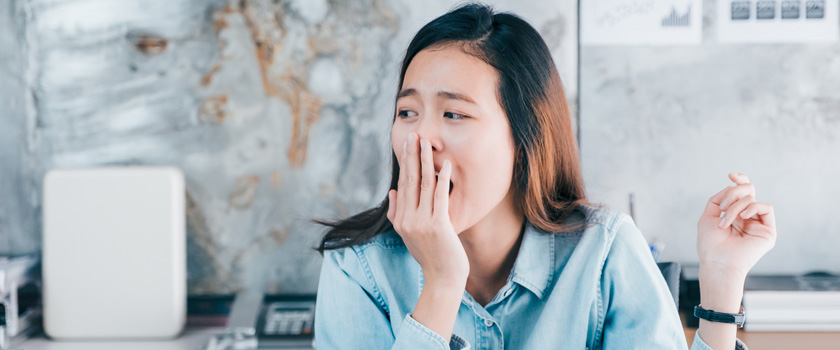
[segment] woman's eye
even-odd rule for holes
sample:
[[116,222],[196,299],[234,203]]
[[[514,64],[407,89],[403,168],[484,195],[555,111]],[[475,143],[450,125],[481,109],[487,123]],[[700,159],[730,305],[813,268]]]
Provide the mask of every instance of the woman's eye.
[[450,112],[445,112],[444,115],[445,117],[457,120],[469,118],[469,116],[461,114]]
[[413,111],[407,110],[402,110],[398,112],[398,116],[403,118],[408,117],[414,116],[418,115]]

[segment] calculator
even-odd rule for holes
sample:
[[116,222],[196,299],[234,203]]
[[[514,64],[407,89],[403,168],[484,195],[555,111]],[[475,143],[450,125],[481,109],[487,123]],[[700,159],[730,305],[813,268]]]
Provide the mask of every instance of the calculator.
[[314,339],[314,327],[315,305],[314,300],[284,300],[282,301],[267,301],[263,304],[257,324],[257,334],[260,349],[284,348],[291,346],[311,346]]
[[299,301],[277,301],[265,304],[264,314],[262,317],[263,323],[260,327],[260,332],[265,335],[272,335],[283,336],[292,335],[311,334],[314,318],[314,306],[311,302]]

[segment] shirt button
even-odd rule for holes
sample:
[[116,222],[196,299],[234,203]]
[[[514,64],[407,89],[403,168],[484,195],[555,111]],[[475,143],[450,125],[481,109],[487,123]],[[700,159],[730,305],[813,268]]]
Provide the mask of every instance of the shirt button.
[[485,326],[490,327],[495,323],[493,321],[489,319],[485,319],[484,322]]

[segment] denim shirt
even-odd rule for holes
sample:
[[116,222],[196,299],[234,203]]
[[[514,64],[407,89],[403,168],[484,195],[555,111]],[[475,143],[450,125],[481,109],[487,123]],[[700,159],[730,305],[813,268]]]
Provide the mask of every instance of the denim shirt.
[[[611,211],[584,206],[589,228],[573,233],[554,234],[545,232],[526,222],[519,251],[507,282],[489,303],[482,306],[465,290],[450,341],[410,317],[424,285],[423,271],[395,231],[383,233],[361,244],[325,252],[317,294],[315,325],[316,349],[634,349],[687,349],[684,331],[671,295],[642,235],[629,216]],[[693,341],[692,350],[712,350],[699,338],[699,331]],[[734,349],[747,348],[737,339]]]

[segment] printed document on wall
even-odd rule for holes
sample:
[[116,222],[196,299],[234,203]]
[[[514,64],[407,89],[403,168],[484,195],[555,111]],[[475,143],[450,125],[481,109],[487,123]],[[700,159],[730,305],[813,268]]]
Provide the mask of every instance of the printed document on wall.
[[725,43],[829,43],[838,41],[840,26],[838,19],[838,4],[840,0],[718,0],[718,41]]
[[699,45],[702,41],[702,0],[588,0],[580,2],[581,45],[632,45],[636,46],[651,45]]

